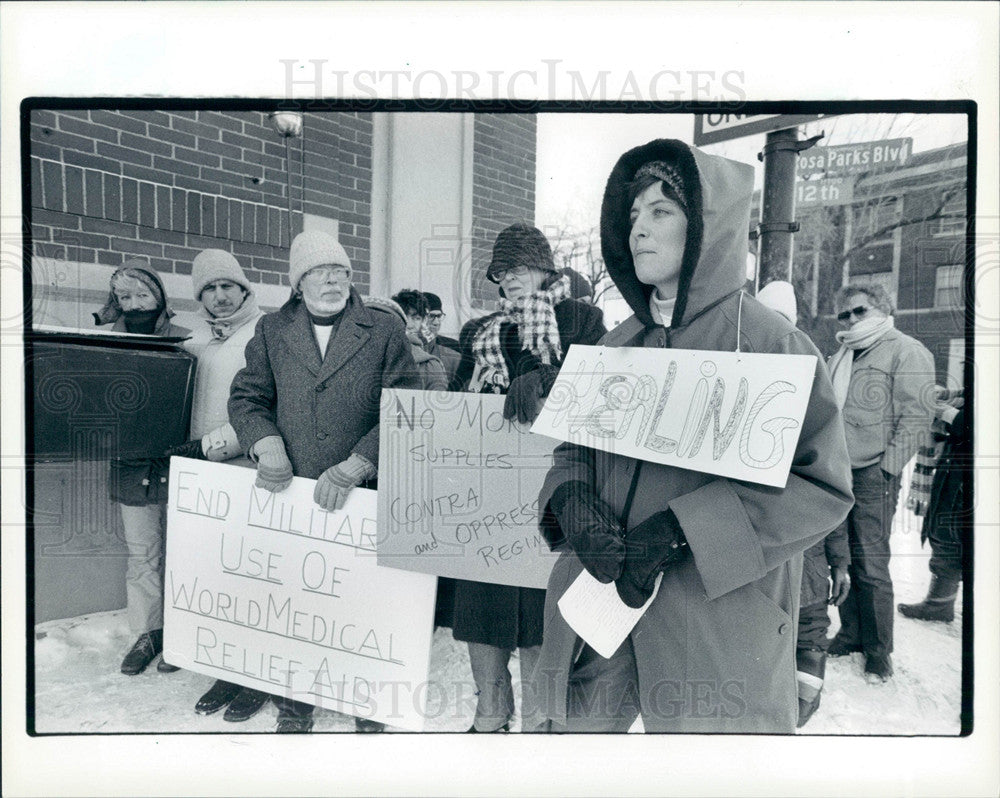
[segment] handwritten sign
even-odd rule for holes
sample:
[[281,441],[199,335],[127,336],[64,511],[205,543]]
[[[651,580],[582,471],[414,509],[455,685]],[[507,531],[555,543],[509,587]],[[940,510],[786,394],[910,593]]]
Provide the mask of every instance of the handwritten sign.
[[381,565],[468,580],[545,589],[555,557],[537,531],[539,489],[551,465],[552,441],[530,433],[527,426],[503,419],[503,396],[385,389],[381,395],[378,560]]
[[670,349],[586,347],[573,344],[532,431],[550,437],[648,461],[784,488],[806,410],[817,363],[813,355],[762,354]]
[[376,558],[376,492],[355,488],[342,511],[326,513],[313,502],[314,480],[296,478],[287,490],[274,494],[254,487],[254,470],[176,457],[171,460],[165,587],[164,655],[168,661],[180,667],[311,704],[413,730],[421,730],[425,710],[436,581],[425,575],[378,567]]

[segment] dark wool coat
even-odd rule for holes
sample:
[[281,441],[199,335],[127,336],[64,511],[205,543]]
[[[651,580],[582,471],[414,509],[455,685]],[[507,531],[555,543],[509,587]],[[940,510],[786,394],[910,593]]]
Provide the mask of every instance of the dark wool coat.
[[972,470],[972,437],[966,425],[967,415],[963,406],[959,411],[950,425],[947,440],[936,464],[928,507],[921,533],[921,543],[929,539],[958,543],[962,543],[963,531],[972,523],[965,506],[967,480],[971,480]]
[[[453,630],[455,639],[468,642],[484,643],[507,649],[536,646],[542,642],[543,611],[545,602],[545,590],[456,580]],[[604,334],[603,312],[598,308],[580,301],[567,299],[554,307],[563,355],[572,343],[594,345]],[[504,323],[500,329],[504,356],[511,379],[528,372],[540,365],[539,359],[531,352],[521,349],[517,325]],[[461,332],[462,360],[457,377],[463,384],[467,384],[474,368],[472,341],[480,328],[492,315],[467,323]]]
[[228,406],[229,418],[245,451],[261,439],[275,434],[282,437],[295,475],[314,479],[355,452],[377,466],[380,398],[383,387],[420,389],[420,381],[403,326],[393,315],[365,307],[353,287],[344,314],[322,361],[304,302],[294,297],[276,312],[263,317],[245,351],[246,365],[233,379]]
[[[548,505],[555,488],[578,479],[590,484],[619,514],[627,530],[668,507],[676,515],[690,548],[690,556],[665,571],[658,594],[631,633],[638,676],[638,695],[645,731],[794,733],[797,716],[795,640],[803,551],[836,527],[846,516],[852,504],[851,476],[843,426],[827,370],[810,339],[778,314],[743,293],[753,171],[749,166],[702,153],[678,141],[659,140],[624,154],[609,177],[602,210],[602,250],[612,278],[635,314],[606,336],[602,345],[735,351],[738,337],[742,352],[809,354],[818,358],[812,390],[786,487],[781,489],[644,461],[627,511],[628,492],[639,460],[566,443],[558,447],[540,496],[541,532],[551,541],[562,535]],[[650,288],[637,281],[628,244],[630,226],[627,187],[640,165],[656,159],[677,163],[686,185],[689,227],[671,330],[655,324],[649,309]],[[565,724],[569,679],[580,640],[563,619],[556,604],[583,568],[575,553],[566,546],[552,571],[546,600],[544,644],[532,680],[543,716]]]

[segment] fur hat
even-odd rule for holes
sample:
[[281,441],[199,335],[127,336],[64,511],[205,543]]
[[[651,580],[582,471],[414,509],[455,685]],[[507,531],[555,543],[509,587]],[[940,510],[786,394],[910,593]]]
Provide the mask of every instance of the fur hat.
[[192,263],[192,279],[195,299],[200,300],[201,294],[207,285],[213,282],[221,280],[228,280],[243,287],[247,292],[251,292],[251,287],[240,265],[234,256],[225,250],[217,249],[206,249],[196,255]]
[[335,237],[320,231],[304,231],[296,236],[291,244],[290,253],[289,281],[293,291],[297,290],[301,278],[311,269],[319,265],[341,266],[347,269],[350,277],[352,270],[350,261],[343,247]]
[[767,307],[779,313],[787,319],[794,325],[797,321],[797,304],[793,286],[785,281],[777,280],[769,283],[758,291],[756,298]]
[[486,276],[491,282],[500,283],[496,273],[522,266],[534,267],[543,271],[556,272],[551,248],[548,241],[542,232],[536,228],[525,223],[515,223],[502,230],[497,237],[493,248],[491,261]]

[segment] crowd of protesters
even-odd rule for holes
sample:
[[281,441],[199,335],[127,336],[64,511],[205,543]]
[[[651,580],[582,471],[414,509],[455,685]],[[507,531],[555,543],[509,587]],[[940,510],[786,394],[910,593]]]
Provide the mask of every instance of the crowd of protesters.
[[[181,338],[197,359],[190,440],[152,460],[111,462],[111,499],[119,504],[128,548],[128,620],[136,641],[121,665],[123,674],[139,674],[162,652],[164,510],[169,455],[197,457],[255,468],[257,487],[279,493],[297,476],[315,480],[314,502],[328,512],[341,508],[353,487],[378,488],[379,395],[386,387],[505,394],[504,416],[524,423],[535,420],[571,344],[813,355],[817,364],[787,484],[778,489],[565,443],[557,447],[539,498],[539,531],[558,556],[546,590],[440,579],[436,622],[452,626],[455,638],[466,643],[478,700],[471,732],[507,732],[516,710],[509,660],[517,649],[522,673],[522,730],[626,732],[639,715],[646,731],[791,733],[817,710],[827,657],[863,653],[866,673],[874,683],[891,679],[893,620],[889,536],[904,467],[920,451],[913,493],[932,549],[930,591],[923,603],[898,607],[906,617],[950,621],[962,571],[962,491],[967,472],[969,437],[961,397],[934,390],[934,361],[922,344],[894,329],[891,298],[876,285],[848,284],[836,296],[840,348],[828,365],[796,322],[794,295],[787,284],[766,285],[756,298],[745,290],[746,248],[753,168],[671,140],[657,140],[622,154],[607,181],[601,212],[601,248],[609,275],[634,315],[609,332],[578,274],[558,270],[544,233],[527,224],[512,224],[497,235],[486,275],[498,290],[497,311],[464,324],[458,340],[440,335],[444,306],[437,295],[410,288],[389,297],[361,297],[345,248],[329,234],[306,230],[292,241],[289,258],[290,297],[278,311],[263,314],[238,260],[225,250],[205,250],[192,261],[192,295],[202,305],[196,330],[176,328],[162,282],[150,265],[132,259],[112,275],[109,301],[94,317],[123,331]],[[561,618],[557,601],[583,570],[615,588],[624,605],[641,608],[658,590],[634,629],[609,659],[598,654]],[[271,699],[278,708],[277,732],[310,731],[313,706],[219,680],[196,703],[195,712],[245,721]],[[684,684],[734,685],[717,712],[704,713],[704,698]],[[841,631],[828,642],[830,604],[840,608]],[[382,723],[358,718],[357,731],[382,731]],[[658,693],[665,683],[680,685],[666,703]],[[160,657],[158,671],[177,670]]]

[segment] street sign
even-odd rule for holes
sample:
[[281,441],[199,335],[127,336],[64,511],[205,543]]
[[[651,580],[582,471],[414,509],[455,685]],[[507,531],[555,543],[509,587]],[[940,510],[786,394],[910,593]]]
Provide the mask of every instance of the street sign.
[[828,115],[824,114],[754,115],[727,113],[715,113],[695,116],[694,146],[701,146],[760,133],[764,133],[797,126],[809,122],[815,121]]
[[880,169],[893,168],[905,165],[912,153],[912,138],[901,138],[848,144],[825,147],[814,147],[799,154],[796,167],[796,173],[799,178],[815,175],[823,175],[828,178],[859,174]]
[[853,200],[854,178],[838,179],[819,179],[804,181],[797,181],[795,185],[796,193],[796,204],[798,208],[828,205],[843,205],[850,204]]

